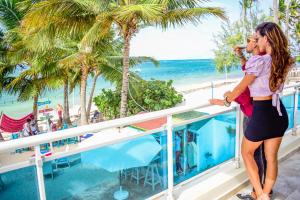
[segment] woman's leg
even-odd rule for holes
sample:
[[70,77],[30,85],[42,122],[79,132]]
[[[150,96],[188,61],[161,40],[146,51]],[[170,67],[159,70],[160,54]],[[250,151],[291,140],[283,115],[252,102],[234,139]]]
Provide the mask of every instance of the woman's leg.
[[242,143],[242,155],[247,171],[249,178],[251,183],[254,188],[255,192],[257,196],[261,195],[263,192],[262,186],[261,185],[259,176],[258,171],[258,167],[254,159],[254,153],[257,148],[262,144],[262,141],[257,142],[253,142],[244,137]]
[[269,194],[271,191],[275,183],[277,177],[278,169],[278,162],[277,158],[278,152],[282,139],[282,137],[277,137],[279,138],[275,138],[269,139],[264,141],[265,149],[265,154],[267,162],[267,166],[266,175],[265,184],[263,189],[264,193]]
[[261,184],[263,187],[265,176],[264,177],[265,168],[265,164],[263,159],[264,145],[263,143],[255,150],[254,155],[254,159],[258,167],[258,171]]

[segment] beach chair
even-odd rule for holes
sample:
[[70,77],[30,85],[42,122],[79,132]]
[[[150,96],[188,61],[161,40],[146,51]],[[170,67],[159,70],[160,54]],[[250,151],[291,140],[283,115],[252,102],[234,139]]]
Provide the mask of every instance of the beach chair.
[[84,134],[86,135],[81,135],[80,138],[80,142],[86,139],[88,139],[88,138],[93,136],[93,134]]
[[70,168],[71,166],[70,161],[68,157],[64,157],[64,158],[55,159],[54,161],[55,169],[59,169]]
[[66,143],[69,144],[73,144],[71,143],[76,144],[78,143],[78,137],[73,137],[71,138],[67,138]]
[[72,166],[76,164],[81,163],[81,154],[79,153],[77,154],[76,154],[69,156],[68,157],[70,165]]

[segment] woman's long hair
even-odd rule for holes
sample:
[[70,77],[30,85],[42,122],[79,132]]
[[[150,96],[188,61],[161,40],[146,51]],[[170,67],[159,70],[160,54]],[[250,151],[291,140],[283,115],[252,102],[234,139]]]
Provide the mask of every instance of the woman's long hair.
[[271,74],[270,77],[269,86],[271,91],[274,92],[278,89],[281,84],[284,83],[288,73],[291,67],[294,63],[295,62],[293,58],[291,56],[288,46],[288,41],[286,37],[283,32],[277,24],[272,22],[265,22],[257,26],[256,31],[257,32],[259,32],[261,36],[266,36],[272,50],[271,54],[272,60]]

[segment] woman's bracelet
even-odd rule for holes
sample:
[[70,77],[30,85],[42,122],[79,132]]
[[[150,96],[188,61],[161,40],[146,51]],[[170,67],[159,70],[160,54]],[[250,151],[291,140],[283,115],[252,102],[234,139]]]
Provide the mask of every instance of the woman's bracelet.
[[229,107],[230,107],[231,104],[232,103],[227,100],[227,96],[225,96],[224,101],[224,106]]

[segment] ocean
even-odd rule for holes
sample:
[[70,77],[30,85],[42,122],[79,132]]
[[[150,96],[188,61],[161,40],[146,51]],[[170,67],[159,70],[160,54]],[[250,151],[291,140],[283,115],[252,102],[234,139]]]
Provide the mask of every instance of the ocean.
[[[218,73],[215,68],[215,62],[211,59],[195,59],[191,60],[161,60],[159,67],[155,67],[152,63],[146,62],[130,69],[137,73],[144,79],[148,80],[152,79],[167,80],[173,80],[173,86],[178,87],[193,84],[197,84],[224,79],[226,78],[226,73]],[[16,96],[6,94],[2,94],[0,98],[0,111],[1,111],[10,116],[16,118],[24,116],[32,111],[32,101],[20,102],[16,102]],[[57,103],[63,104],[63,89],[61,88],[54,91],[49,91],[45,92],[40,99],[40,101],[51,100],[50,108],[56,108]],[[109,82],[100,77],[97,82],[94,96],[99,94],[103,88],[114,88],[114,86]],[[79,88],[76,88],[73,94],[70,94],[69,98],[70,104],[70,108],[79,103]],[[227,78],[235,78],[240,77],[244,74],[237,68],[227,74]],[[87,97],[89,97],[89,92],[91,88],[92,78],[89,78],[87,88]]]

